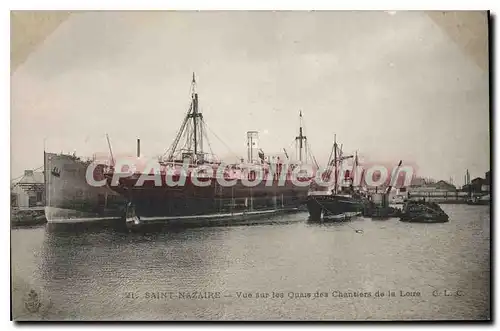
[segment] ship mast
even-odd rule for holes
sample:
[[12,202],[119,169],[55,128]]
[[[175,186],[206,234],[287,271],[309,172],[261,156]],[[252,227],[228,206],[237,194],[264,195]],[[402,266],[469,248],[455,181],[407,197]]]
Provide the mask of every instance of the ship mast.
[[337,194],[337,184],[338,180],[337,165],[337,150],[336,133],[334,136],[334,167],[335,175],[334,173],[335,178],[334,187],[334,194]]
[[[299,150],[299,161],[302,162],[302,150],[304,146],[304,143],[302,142],[306,141],[306,147],[307,145],[307,137],[303,135],[303,130],[302,126],[303,122],[302,116],[302,112],[300,110],[299,116],[300,120],[299,137],[298,135],[295,139],[297,143],[298,140]],[[306,159],[307,157],[307,150],[306,152]]]
[[[203,135],[201,121],[202,123],[203,118],[202,114],[198,110],[198,95],[196,91],[196,85],[195,74],[193,71],[192,84],[192,95],[191,112],[188,116],[188,118],[192,118],[193,122],[193,131],[194,153],[194,158],[198,161],[202,161],[203,155]],[[196,120],[199,118],[199,121]]]
[[356,149],[353,165],[350,176],[351,183],[351,187],[355,186],[354,185],[355,173],[356,175],[358,164],[358,153]]
[[[196,91],[196,84],[195,73],[193,73],[191,85],[191,102],[187,113],[173,143],[167,152],[168,154],[167,160],[174,161],[179,155],[175,154],[179,151],[176,149],[180,146],[181,154],[181,158],[190,157],[195,163],[203,163],[204,159],[203,144],[203,135],[204,137],[203,127],[204,123],[203,116],[198,107],[198,94]],[[186,138],[184,146],[178,145],[183,135]],[[192,121],[192,128],[191,125],[191,119]]]

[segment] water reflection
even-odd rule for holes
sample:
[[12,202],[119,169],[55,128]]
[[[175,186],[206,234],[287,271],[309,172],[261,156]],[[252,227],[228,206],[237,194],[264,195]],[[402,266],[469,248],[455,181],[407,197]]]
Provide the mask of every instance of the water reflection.
[[[43,319],[140,319],[144,320],[201,319],[317,319],[484,318],[489,316],[489,238],[489,209],[481,206],[443,206],[450,217],[450,222],[441,224],[421,224],[403,223],[393,219],[382,222],[359,218],[345,223],[319,225],[296,222],[288,224],[190,229],[139,234],[126,233],[111,229],[80,232],[51,231],[45,227],[12,231],[13,281],[24,280],[27,289],[34,286],[45,296]],[[423,296],[416,298],[396,297],[386,301],[362,299],[287,299],[288,293],[337,291],[418,290]],[[146,292],[221,291],[224,295],[220,300],[152,299]],[[286,298],[269,300],[241,299],[235,295],[239,291],[253,292],[282,292]],[[468,295],[452,299],[432,297],[432,291],[446,287],[459,288]],[[127,298],[128,291],[138,295],[136,299]],[[288,215],[302,219],[308,215]],[[364,233],[356,233],[353,229],[362,229]]]
[[[133,291],[143,293],[147,291],[160,291],[171,289],[178,291],[195,288],[213,288],[215,283],[214,278],[218,268],[213,266],[222,266],[229,255],[224,242],[228,230],[224,228],[213,228],[209,229],[193,229],[164,233],[142,234],[126,234],[110,230],[98,233],[46,232],[43,244],[43,252],[39,270],[45,292],[57,294],[51,298],[56,306],[66,306],[68,310],[81,311],[82,306],[101,306],[109,300],[116,301],[117,297],[124,297],[126,292]],[[124,300],[118,300],[118,304]]]

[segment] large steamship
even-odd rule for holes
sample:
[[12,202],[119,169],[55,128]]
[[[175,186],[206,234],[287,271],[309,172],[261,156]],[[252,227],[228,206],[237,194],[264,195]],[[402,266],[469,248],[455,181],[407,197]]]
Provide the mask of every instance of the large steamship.
[[[171,225],[233,224],[280,213],[298,211],[305,202],[308,190],[308,174],[291,174],[302,161],[303,149],[307,150],[307,139],[303,134],[301,125],[299,135],[295,138],[299,152],[299,159],[296,163],[289,161],[285,150],[285,158],[266,156],[263,151],[256,148],[257,132],[253,131],[247,132],[248,160],[223,166],[214,154],[204,152],[205,143],[209,145],[205,121],[200,110],[195,78],[193,73],[190,106],[176,137],[167,152],[167,157],[158,161],[159,170],[154,174],[149,169],[144,171],[133,171],[130,175],[116,165],[106,174],[108,186],[127,200],[126,220],[129,227],[137,227],[150,223],[159,223]],[[152,175],[156,180],[140,180],[143,175]],[[302,123],[302,113],[300,117]]]

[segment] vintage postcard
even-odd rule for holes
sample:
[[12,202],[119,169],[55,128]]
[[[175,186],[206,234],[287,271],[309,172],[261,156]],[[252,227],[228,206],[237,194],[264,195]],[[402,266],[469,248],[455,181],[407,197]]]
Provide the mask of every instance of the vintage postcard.
[[491,204],[489,11],[11,11],[11,319],[17,321],[419,321],[458,320],[489,321],[491,317]]

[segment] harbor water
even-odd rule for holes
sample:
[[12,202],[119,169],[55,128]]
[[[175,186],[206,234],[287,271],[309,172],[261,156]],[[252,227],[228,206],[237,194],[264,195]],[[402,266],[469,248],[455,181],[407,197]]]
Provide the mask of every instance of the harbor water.
[[402,223],[398,219],[378,220],[359,218],[346,222],[326,224],[307,224],[307,213],[286,215],[283,224],[185,229],[140,234],[98,230],[77,233],[57,231],[42,226],[12,229],[12,315],[17,320],[310,320],[482,320],[490,319],[490,206],[442,205],[443,210],[451,217],[449,223],[433,224]]

